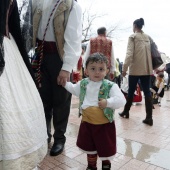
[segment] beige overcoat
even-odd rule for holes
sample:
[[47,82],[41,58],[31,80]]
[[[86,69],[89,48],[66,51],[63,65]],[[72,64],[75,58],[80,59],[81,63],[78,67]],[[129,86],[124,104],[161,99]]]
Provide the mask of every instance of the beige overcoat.
[[142,32],[143,33],[135,33],[130,36],[128,42],[126,56],[123,66],[123,68],[122,70],[126,72],[128,69],[129,66],[129,73],[127,74],[136,76],[151,75],[153,72],[152,64],[151,53],[150,40],[148,35]]

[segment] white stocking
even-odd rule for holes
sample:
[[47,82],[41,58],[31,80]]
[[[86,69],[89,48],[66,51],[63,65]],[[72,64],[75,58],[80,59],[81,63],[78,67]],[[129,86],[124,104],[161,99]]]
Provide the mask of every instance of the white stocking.
[[159,103],[161,103],[162,97],[159,97],[158,100]]

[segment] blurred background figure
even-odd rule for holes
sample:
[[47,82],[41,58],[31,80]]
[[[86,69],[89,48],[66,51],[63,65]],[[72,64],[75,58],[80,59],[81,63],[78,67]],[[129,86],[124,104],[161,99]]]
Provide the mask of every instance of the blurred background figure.
[[160,72],[159,74],[158,72],[158,76],[157,74],[155,85],[151,88],[150,89],[153,94],[153,99],[157,99],[157,103],[158,103],[160,107],[161,105],[161,101],[164,95],[164,73]]

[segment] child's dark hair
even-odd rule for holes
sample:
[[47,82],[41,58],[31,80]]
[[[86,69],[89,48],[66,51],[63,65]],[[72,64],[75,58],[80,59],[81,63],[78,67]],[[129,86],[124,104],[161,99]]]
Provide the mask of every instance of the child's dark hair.
[[95,63],[99,62],[102,63],[106,63],[106,65],[108,65],[108,61],[106,56],[105,56],[101,53],[95,53],[91,55],[90,55],[87,60],[86,63],[86,69],[88,65],[91,61],[91,63],[97,62]]
[[164,78],[164,74],[161,72],[159,74],[158,72],[158,76],[161,78]]

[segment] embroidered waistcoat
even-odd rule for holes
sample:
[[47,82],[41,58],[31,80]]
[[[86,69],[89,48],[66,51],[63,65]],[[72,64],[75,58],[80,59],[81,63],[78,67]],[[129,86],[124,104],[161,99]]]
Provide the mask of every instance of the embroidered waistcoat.
[[108,65],[109,69],[111,65],[111,57],[112,45],[112,41],[108,39],[104,36],[100,36],[100,34],[98,37],[94,38],[93,37],[90,41],[90,54],[92,54],[98,52],[102,53],[103,54],[107,57],[108,61],[109,61]]
[[[73,5],[74,0],[63,0],[58,6],[55,12],[53,20],[54,27],[54,31],[56,42],[57,49],[61,59],[63,59],[64,51],[64,42],[65,44],[64,38],[64,34],[68,19],[69,15]],[[36,44],[36,40],[38,32],[38,29],[42,15],[42,9],[37,8],[33,16],[33,45],[35,48]]]
[[[98,99],[102,98],[105,99],[109,98],[109,94],[110,90],[114,83],[109,81],[105,79],[102,82],[99,92],[98,97]],[[81,108],[81,107],[83,103],[85,95],[86,95],[86,89],[88,82],[88,78],[86,78],[82,80],[80,84],[80,92],[79,101],[80,99],[79,104],[79,113]],[[114,118],[114,112],[115,110],[106,107],[106,108],[103,109],[103,110],[105,117],[110,121],[108,122],[113,122]],[[79,116],[81,115],[80,113]]]

